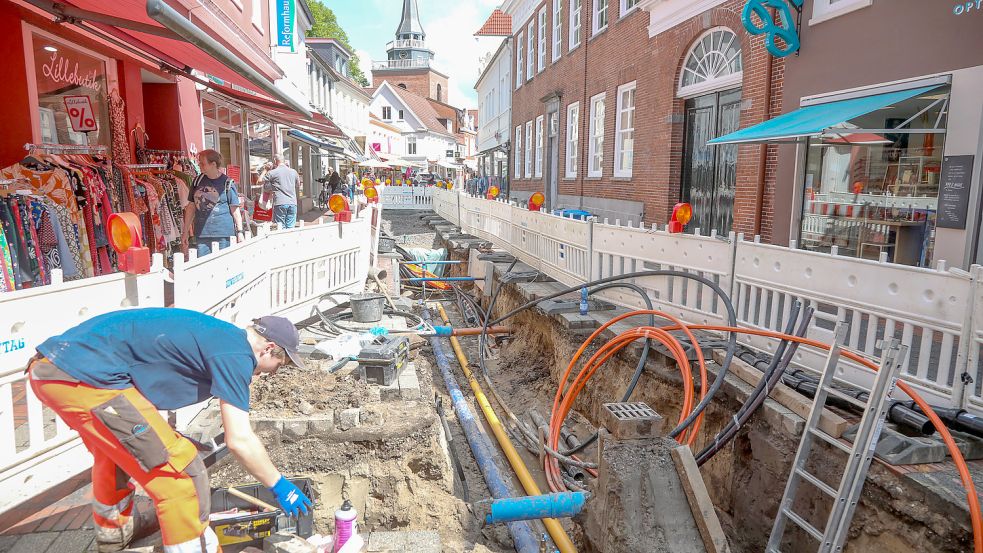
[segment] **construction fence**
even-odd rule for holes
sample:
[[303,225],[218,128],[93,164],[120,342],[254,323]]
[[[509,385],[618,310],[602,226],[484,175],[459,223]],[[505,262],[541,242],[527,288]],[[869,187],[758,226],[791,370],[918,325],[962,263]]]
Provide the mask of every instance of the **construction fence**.
[[[881,354],[881,340],[894,337],[911,346],[901,376],[935,406],[958,407],[983,415],[983,375],[980,370],[980,354],[983,347],[983,267],[973,266],[969,272],[949,267],[941,260],[934,269],[926,269],[847,257],[765,244],[738,235],[675,234],[634,221],[576,220],[499,201],[476,198],[454,191],[435,189],[433,211],[465,232],[488,240],[530,266],[565,284],[574,285],[615,275],[648,270],[674,270],[699,275],[718,285],[733,300],[739,326],[782,331],[796,300],[817,310],[806,336],[831,343],[836,322],[845,321],[849,328],[847,347],[877,359]],[[634,280],[658,308],[692,324],[724,324],[728,315],[722,302],[707,285],[678,277],[650,276]],[[840,362],[837,378],[869,390],[874,378],[869,371],[849,362]],[[810,348],[799,348],[792,364],[815,371],[821,370],[826,355]],[[600,296],[622,307],[645,308],[640,297],[630,292],[608,290]],[[777,343],[768,337],[740,336],[742,344],[763,352],[773,352]]]

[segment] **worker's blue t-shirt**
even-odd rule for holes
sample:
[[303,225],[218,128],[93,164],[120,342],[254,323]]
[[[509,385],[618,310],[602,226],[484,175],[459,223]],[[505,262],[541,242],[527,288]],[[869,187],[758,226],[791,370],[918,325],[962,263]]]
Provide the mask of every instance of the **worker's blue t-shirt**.
[[194,404],[214,396],[245,411],[249,411],[249,387],[257,361],[248,342],[246,331],[231,324],[198,312],[173,308],[143,308],[114,312],[94,317],[60,335],[49,338],[36,349],[56,366],[86,384],[100,388],[115,389],[135,387],[158,409],[171,410]]

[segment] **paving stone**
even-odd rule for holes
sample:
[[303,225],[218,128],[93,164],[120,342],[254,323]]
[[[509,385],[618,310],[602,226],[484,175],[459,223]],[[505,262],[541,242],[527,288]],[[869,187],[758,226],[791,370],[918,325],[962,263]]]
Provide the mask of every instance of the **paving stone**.
[[381,390],[379,386],[373,385],[369,385],[367,389],[367,396],[368,394],[367,403],[377,403],[382,400],[381,395]]
[[67,553],[82,552],[86,551],[95,539],[94,532],[90,530],[76,530],[72,531],[66,531],[60,532],[58,536],[51,545],[49,549],[54,552],[63,552]]
[[334,429],[334,420],[333,413],[329,412],[308,420],[307,434],[322,435],[333,433]]
[[402,400],[415,400],[420,399],[421,395],[420,383],[414,367],[411,365],[400,374],[397,381],[399,386],[399,395]]
[[277,433],[283,433],[283,421],[279,419],[251,419],[251,424],[255,432],[265,431],[269,431]]
[[264,539],[263,546],[264,553],[316,553],[317,548],[304,539],[297,536],[277,533]]
[[340,411],[337,424],[338,429],[344,431],[360,426],[360,408],[348,408]]
[[6,552],[10,550],[14,545],[21,537],[21,535],[0,535],[0,552]]
[[587,329],[593,329],[599,326],[596,319],[589,315],[581,315],[578,313],[561,313],[555,316],[565,328],[572,330]]
[[297,439],[304,437],[307,433],[308,427],[308,420],[289,420],[283,422],[283,433],[285,437]]
[[7,553],[39,553],[47,551],[49,547],[57,538],[59,533],[55,532],[27,534],[22,536],[19,539]]

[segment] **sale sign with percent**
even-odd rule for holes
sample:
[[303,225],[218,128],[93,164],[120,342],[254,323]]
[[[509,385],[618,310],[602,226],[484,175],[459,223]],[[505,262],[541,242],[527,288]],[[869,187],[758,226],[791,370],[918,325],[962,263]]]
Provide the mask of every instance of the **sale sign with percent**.
[[86,132],[98,130],[98,125],[92,107],[90,96],[65,96],[64,101],[72,127],[75,132]]

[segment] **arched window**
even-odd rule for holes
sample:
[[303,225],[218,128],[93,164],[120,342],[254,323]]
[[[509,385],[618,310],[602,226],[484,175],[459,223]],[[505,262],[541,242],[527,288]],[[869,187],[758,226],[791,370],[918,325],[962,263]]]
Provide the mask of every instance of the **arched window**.
[[399,83],[397,86],[405,90],[407,87],[405,83]]
[[703,34],[694,44],[686,56],[680,80],[679,96],[686,97],[739,86],[743,79],[743,67],[740,41],[733,31],[726,28],[714,28]]
[[442,101],[442,86],[438,83],[436,86],[436,99],[438,102]]

